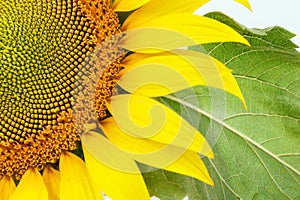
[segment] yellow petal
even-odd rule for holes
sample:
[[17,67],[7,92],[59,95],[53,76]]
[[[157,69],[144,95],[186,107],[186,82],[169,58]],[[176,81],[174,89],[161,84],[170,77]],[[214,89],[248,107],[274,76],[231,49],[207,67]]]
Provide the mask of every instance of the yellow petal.
[[[125,26],[126,26],[131,23],[140,24],[157,18],[162,16],[167,15],[170,13],[184,13],[191,14],[195,11],[200,7],[209,1],[210,0],[172,0],[172,3],[168,0],[151,0],[150,2],[134,12],[126,19]],[[123,0],[125,5],[125,1],[128,5],[128,2],[132,1],[136,2],[134,0],[130,0],[130,1]],[[123,27],[123,30],[125,30],[125,27]]]
[[129,0],[131,1],[125,0],[115,0],[113,4],[113,9],[117,12],[131,11],[136,9],[142,6],[150,1],[151,0]]
[[60,175],[59,171],[58,171],[51,167],[47,166],[44,170],[43,175],[44,182],[47,188],[48,194],[48,199],[51,200],[59,200],[60,198]]
[[[167,163],[171,162],[185,152],[186,148],[182,148],[180,149],[173,145],[177,144],[168,144],[163,141],[162,143],[158,141],[157,137],[151,138],[143,138],[136,136],[127,133],[121,129],[119,127],[112,117],[106,119],[101,122],[100,126],[104,133],[111,142],[121,149],[129,154],[129,156],[133,156],[130,154],[137,154],[155,157],[157,154],[161,155],[165,155],[165,160],[157,159],[157,162],[160,162],[162,166],[167,165],[162,163]],[[199,132],[200,137],[195,137],[195,141],[191,145],[187,147],[190,150],[199,153],[199,148],[196,144],[201,143],[202,138]],[[178,148],[174,151],[174,147],[175,147]],[[182,145],[179,146],[182,147]],[[168,134],[170,133],[165,133]]]
[[251,11],[252,11],[250,4],[248,1],[249,0],[234,0],[237,2],[243,5]]
[[82,143],[83,143],[85,147],[89,152],[92,155],[100,162],[114,169],[126,172],[139,173],[140,173],[139,169],[136,165],[136,164],[126,153],[122,151],[112,144],[109,140],[99,133],[93,131],[89,131],[81,136]]
[[80,158],[73,154],[68,152],[64,152],[61,156],[59,166],[61,179],[60,188],[60,194],[61,200],[82,199],[97,200],[102,199],[102,195],[100,191],[96,189],[96,188],[92,180],[85,164]]
[[208,184],[213,185],[213,182],[207,170],[205,165],[197,153],[190,151],[186,151],[177,161],[164,168],[166,170],[171,171],[189,176],[193,177]]
[[244,98],[235,79],[230,70],[217,60],[205,54],[193,51],[183,50],[177,50],[169,53],[151,54],[132,54],[123,61],[125,68],[121,73],[118,83],[126,91],[144,96],[153,97],[162,96],[198,85],[205,85],[221,89],[231,93],[241,99],[245,106],[246,106]]
[[160,149],[164,148],[166,144],[156,142],[152,140],[151,139],[135,137],[131,135],[129,135],[120,129],[113,118],[114,117],[111,117],[104,120],[102,120],[100,126],[104,133],[107,138],[114,144],[119,148],[124,151],[129,153],[129,157],[131,153],[147,154],[151,153],[156,152]]
[[197,153],[192,151],[170,145],[164,145],[154,141],[146,139],[134,137],[127,134],[120,129],[114,121],[113,118],[108,118],[101,122],[101,127],[105,134],[109,139],[112,142],[117,146],[126,152],[134,159],[140,162],[154,167],[171,171],[193,177],[197,179],[212,185],[212,181],[210,178],[205,166],[200,158]]
[[124,25],[126,35],[122,38],[121,43],[123,47],[132,51],[146,53],[150,53],[162,51],[171,50],[178,47],[194,45],[195,43],[201,44],[219,42],[240,42],[249,45],[248,41],[227,25],[212,19],[202,16],[182,14],[170,14],[156,18],[155,18],[150,21],[145,21],[141,23],[134,21],[132,23]]
[[47,200],[48,198],[48,193],[42,177],[38,170],[34,168],[29,168],[25,173],[11,197],[10,200],[30,199],[31,200]]
[[175,161],[184,153],[186,149],[182,148],[177,148],[172,145],[164,144],[154,141],[150,139],[140,138],[129,135],[120,129],[113,119],[114,118],[108,118],[101,122],[101,128],[112,143],[113,143],[119,148],[126,152],[133,159],[146,164],[159,168],[163,168],[171,163]]
[[142,53],[155,53],[175,49],[179,47],[196,45],[199,43],[192,38],[180,32],[168,29],[151,27],[147,28],[137,28],[123,32],[125,35],[120,43],[122,47],[131,51]]
[[1,196],[0,199],[3,200],[8,200],[11,195],[15,189],[16,187],[14,182],[12,178],[7,176],[5,176],[0,179],[0,192]]
[[108,108],[112,114],[119,128],[126,133],[133,136],[152,140],[161,143],[179,147],[186,149],[190,149],[209,157],[213,157],[213,154],[209,145],[203,136],[193,127],[186,121],[169,108],[156,101],[146,97],[135,95],[129,95],[119,95],[111,97],[111,102],[107,104]]
[[[110,167],[100,162],[88,152],[88,150],[83,146],[84,155],[86,164],[93,178],[96,182],[100,182],[101,187],[106,195],[113,199],[131,200],[150,199],[147,189],[142,176],[140,173],[133,173],[121,171]],[[105,149],[101,151],[110,151]]]

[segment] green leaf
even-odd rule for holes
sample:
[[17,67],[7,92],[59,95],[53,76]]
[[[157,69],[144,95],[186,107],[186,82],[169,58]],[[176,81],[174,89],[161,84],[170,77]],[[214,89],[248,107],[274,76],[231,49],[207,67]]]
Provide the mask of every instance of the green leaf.
[[[207,16],[223,22],[232,27],[252,43],[250,47],[240,44],[232,43],[210,44],[191,48],[197,51],[207,52],[231,68],[237,80],[248,105],[248,110],[244,109],[242,103],[235,97],[216,89],[201,87],[197,87],[192,91],[184,91],[162,98],[161,101],[170,106],[194,125],[198,125],[200,131],[205,134],[210,142],[214,146],[215,160],[204,159],[215,184],[214,188],[191,178],[164,171],[149,172],[144,175],[147,184],[152,195],[158,196],[162,199],[182,199],[182,193],[188,195],[190,199],[294,199],[300,199],[300,88],[300,53],[295,50],[296,46],[289,39],[294,35],[283,28],[275,27],[261,30],[255,29],[247,29],[221,13],[212,13]],[[170,185],[178,185],[172,189]]]

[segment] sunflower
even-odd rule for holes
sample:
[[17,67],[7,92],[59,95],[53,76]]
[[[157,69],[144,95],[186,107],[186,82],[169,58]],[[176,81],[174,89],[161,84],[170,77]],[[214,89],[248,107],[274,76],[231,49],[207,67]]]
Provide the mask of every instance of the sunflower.
[[[106,0],[22,0],[18,1],[0,0],[0,80],[1,84],[0,93],[0,187],[1,199],[102,199],[102,192],[115,199],[149,199],[149,194],[136,162],[193,177],[208,184],[214,185],[199,154],[213,159],[212,150],[203,136],[192,126],[172,110],[154,98],[166,95],[197,85],[206,85],[222,89],[235,95],[244,102],[242,95],[236,82],[229,69],[213,58],[201,53],[182,49],[181,47],[197,44],[232,41],[248,44],[246,40],[226,25],[205,17],[194,15],[194,11],[205,4],[208,0],[175,0],[171,2],[166,0],[118,0],[114,1]],[[247,1],[238,1],[250,8]],[[126,14],[124,22],[119,21]]]

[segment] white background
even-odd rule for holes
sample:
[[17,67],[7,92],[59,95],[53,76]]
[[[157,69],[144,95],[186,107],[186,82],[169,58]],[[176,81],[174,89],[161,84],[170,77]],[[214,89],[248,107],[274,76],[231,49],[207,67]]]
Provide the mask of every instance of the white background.
[[195,12],[202,15],[208,12],[213,11],[220,11],[229,16],[233,18],[238,22],[243,25],[249,28],[266,28],[272,26],[278,25],[283,27],[293,33],[298,35],[291,40],[299,46],[300,46],[300,0],[249,0],[253,11],[252,12],[248,10],[244,7],[233,0],[212,0]]

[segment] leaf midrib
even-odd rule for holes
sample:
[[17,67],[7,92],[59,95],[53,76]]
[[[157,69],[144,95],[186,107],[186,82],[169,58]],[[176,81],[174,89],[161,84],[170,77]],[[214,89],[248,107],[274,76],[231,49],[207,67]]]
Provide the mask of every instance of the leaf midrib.
[[299,96],[296,94],[290,91],[285,88],[272,83],[266,82],[266,81],[251,77],[244,76],[240,75],[234,75],[235,78],[239,79],[243,79],[253,81],[259,82],[259,83],[271,86],[277,89],[282,90],[293,96],[297,98],[300,98],[300,96]]
[[271,157],[276,160],[281,164],[292,171],[296,174],[300,176],[300,172],[287,163],[285,162],[273,153],[249,137],[245,135],[231,126],[225,122],[215,117],[201,109],[183,100],[177,98],[173,96],[167,95],[169,96],[165,96],[165,98],[178,103],[191,109],[205,116],[214,121],[220,125],[238,136],[256,147],[264,152]]
[[267,117],[284,118],[292,120],[299,121],[300,124],[300,118],[297,118],[289,116],[282,115],[276,114],[259,113],[255,113],[245,112],[244,113],[234,114],[226,117],[224,120],[228,120],[240,117],[247,116],[258,116]]

